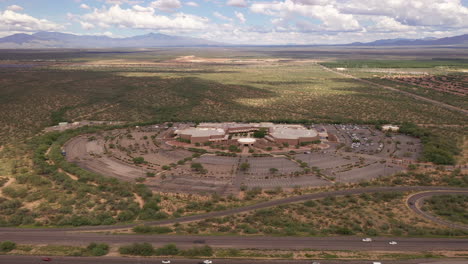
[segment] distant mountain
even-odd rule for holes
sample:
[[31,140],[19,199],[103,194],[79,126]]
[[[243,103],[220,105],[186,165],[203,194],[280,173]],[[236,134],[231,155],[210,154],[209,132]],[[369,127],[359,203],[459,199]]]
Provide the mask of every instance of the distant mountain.
[[157,33],[151,33],[139,36],[124,38],[113,38],[105,36],[84,36],[55,32],[39,32],[31,35],[25,34],[16,34],[2,38],[0,38],[0,48],[138,48],[161,47],[196,46],[212,46],[223,45],[222,43],[196,38],[166,35]]
[[365,43],[359,42],[348,44],[348,46],[403,46],[426,45],[445,45],[464,46],[468,46],[468,34],[457,36],[437,39],[437,38],[412,39],[404,39],[400,38],[394,39],[387,39],[370,42]]

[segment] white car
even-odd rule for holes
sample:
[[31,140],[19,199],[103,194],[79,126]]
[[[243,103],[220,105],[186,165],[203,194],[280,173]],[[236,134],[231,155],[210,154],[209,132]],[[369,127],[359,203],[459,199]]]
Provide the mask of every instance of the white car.
[[214,263],[210,260],[205,260],[204,259],[203,264],[211,264]]
[[320,264],[320,262],[312,262],[312,264]]
[[172,262],[169,260],[162,260],[161,263],[164,264],[169,264]]
[[362,241],[365,242],[372,242],[372,239],[370,238],[363,238]]
[[389,244],[392,245],[397,245],[397,242],[395,241],[390,241]]

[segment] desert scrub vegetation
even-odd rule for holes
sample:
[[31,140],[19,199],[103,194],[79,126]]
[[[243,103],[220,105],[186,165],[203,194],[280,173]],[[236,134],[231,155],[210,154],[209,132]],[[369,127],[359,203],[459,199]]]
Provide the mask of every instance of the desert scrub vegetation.
[[460,187],[464,188],[468,187],[468,174],[465,174],[458,168],[451,171],[447,170],[442,166],[440,166],[433,168],[425,168],[425,166],[411,165],[410,164],[408,172],[402,172],[386,177],[377,178],[369,182],[370,181],[362,182],[355,185],[363,187],[374,185],[392,186],[441,186]]
[[[43,225],[72,226],[110,224],[132,221],[138,219],[159,219],[168,217],[157,205],[161,200],[160,196],[154,195],[145,185],[122,183],[115,179],[106,177],[83,170],[65,161],[61,153],[61,145],[71,137],[83,132],[94,132],[100,128],[83,128],[78,130],[61,133],[51,133],[36,137],[29,142],[32,153],[33,171],[25,173],[15,173],[16,182],[2,190],[3,196],[0,201],[0,226]],[[144,199],[145,205],[141,208],[135,200],[135,193]],[[70,175],[74,175],[78,180],[73,179]],[[44,154],[49,151],[48,155]]]
[[[109,245],[102,243],[91,243],[85,247],[78,246],[56,245],[38,245],[18,244],[8,241],[0,243],[0,254],[27,255],[40,255],[63,256],[103,256],[108,254],[109,250]],[[5,245],[6,249],[2,251],[2,245]]]
[[457,145],[457,141],[451,138],[433,133],[426,128],[418,127],[417,125],[409,123],[404,123],[400,128],[400,132],[415,137],[420,138],[423,145],[423,154],[421,160],[425,162],[432,162],[436,164],[445,165],[455,165],[456,161],[455,156],[461,154],[461,150]]
[[423,210],[427,211],[446,219],[450,221],[468,224],[468,195],[457,195],[440,195],[434,196],[424,201]]
[[209,246],[194,247],[189,249],[183,250],[179,249],[175,244],[168,244],[163,246],[159,248],[154,248],[151,244],[147,243],[134,243],[130,245],[119,247],[119,253],[123,255],[149,256],[173,256],[196,257],[208,257],[213,255],[213,249]]
[[171,226],[176,234],[227,234],[260,235],[305,236],[338,235],[392,236],[467,236],[468,232],[461,230],[455,230],[442,227],[419,218],[404,206],[404,194],[398,193],[376,193],[372,194],[351,195],[343,197],[333,197],[317,200],[312,200],[298,204],[284,205],[226,217],[207,219],[199,222],[186,224],[178,224]]
[[340,60],[333,62],[326,62],[320,63],[326,67],[335,68],[424,68],[447,67],[468,68],[468,59],[439,59],[435,59],[417,60],[403,60],[399,59],[393,60]]

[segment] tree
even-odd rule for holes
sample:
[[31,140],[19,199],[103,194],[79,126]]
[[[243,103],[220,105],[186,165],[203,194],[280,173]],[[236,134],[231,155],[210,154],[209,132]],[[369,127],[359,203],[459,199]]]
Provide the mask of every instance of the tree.
[[267,134],[267,129],[263,128],[259,129],[259,130],[254,132],[253,136],[256,138],[264,138]]
[[201,163],[192,163],[191,168],[195,171],[201,173],[206,173],[206,170]]
[[240,166],[240,170],[242,171],[246,171],[250,169],[250,164],[246,162],[242,163]]
[[145,159],[142,157],[135,157],[134,159],[133,157],[133,162],[136,164],[141,164],[145,163]]

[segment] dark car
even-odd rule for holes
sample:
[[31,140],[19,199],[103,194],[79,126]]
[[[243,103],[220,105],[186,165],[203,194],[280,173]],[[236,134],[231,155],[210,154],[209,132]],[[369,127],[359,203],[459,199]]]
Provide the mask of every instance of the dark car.
[[40,260],[45,261],[52,261],[52,258],[48,257],[42,257],[42,259]]

